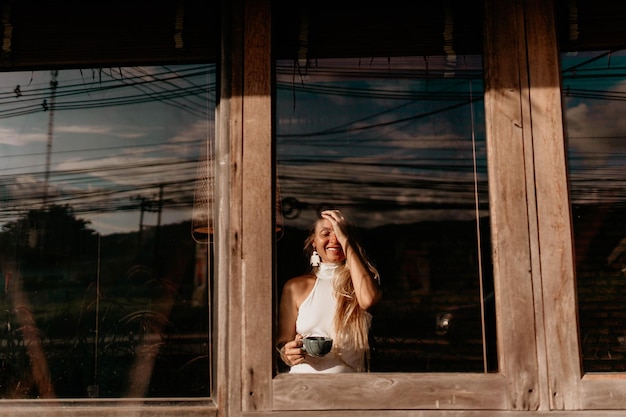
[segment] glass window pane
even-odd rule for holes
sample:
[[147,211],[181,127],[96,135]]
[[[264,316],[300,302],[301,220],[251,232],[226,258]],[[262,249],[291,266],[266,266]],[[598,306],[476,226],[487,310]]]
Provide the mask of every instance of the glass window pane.
[[601,371],[608,372],[626,371],[626,333],[624,326],[626,295],[623,289],[626,282],[626,220],[624,216],[626,181],[626,127],[622,121],[626,109],[624,87],[626,83],[626,51],[599,50],[563,53],[562,58],[562,77],[568,153],[568,162],[575,245],[580,334],[583,370],[587,372]]
[[[212,146],[215,99],[215,65],[209,65],[164,66],[85,69],[0,73],[0,280],[0,396],[4,398],[167,397],[205,397],[210,394],[211,332],[210,310],[211,260],[210,225],[207,218],[212,183],[209,174]],[[200,212],[203,223],[193,222],[199,233],[192,231],[192,216]]]
[[[481,56],[476,55],[416,56],[362,59],[340,58],[303,61],[279,60],[276,66],[277,189],[280,208],[277,254],[278,294],[286,281],[307,271],[308,265],[303,249],[308,227],[315,221],[317,211],[324,207],[338,208],[349,215],[359,228],[366,249],[382,276],[383,298],[373,309],[370,370],[376,371],[421,372],[488,372],[497,370],[495,343],[493,285],[490,243],[486,153]],[[277,373],[289,370],[278,358]]]

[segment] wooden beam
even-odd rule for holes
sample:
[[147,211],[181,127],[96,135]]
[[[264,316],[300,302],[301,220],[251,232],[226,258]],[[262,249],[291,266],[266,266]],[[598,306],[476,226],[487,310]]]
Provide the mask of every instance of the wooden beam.
[[527,83],[525,61],[526,53],[524,39],[523,10],[517,0],[485,0],[485,111],[488,157],[489,185],[495,292],[498,338],[499,369],[505,376],[508,393],[509,410],[536,410],[539,406],[539,388],[533,302],[532,261],[530,248],[529,215],[533,198],[528,196],[526,170],[525,150],[530,138],[530,122],[525,108],[528,104],[521,91]]
[[273,347],[273,237],[273,222],[274,200],[272,196],[272,128],[271,83],[271,9],[269,0],[245,0],[243,33],[244,57],[242,188],[242,232],[241,236],[242,260],[242,302],[240,306],[242,317],[241,327],[243,335],[242,346],[242,410],[247,411],[269,410],[271,403],[271,386]]
[[526,39],[528,51],[529,93],[532,118],[532,144],[535,172],[532,178],[536,189],[536,206],[538,222],[538,246],[540,253],[541,265],[535,276],[540,276],[541,280],[535,280],[535,304],[541,309],[543,320],[537,327],[545,329],[545,337],[538,337],[538,350],[542,358],[546,358],[549,371],[549,396],[551,410],[578,409],[581,405],[580,382],[581,374],[578,329],[572,232],[566,161],[566,148],[563,126],[560,71],[554,15],[554,6],[551,1],[535,0],[525,0],[525,15]]
[[357,410],[378,409],[381,414],[383,410],[399,409],[416,410],[422,409],[451,410],[476,409],[487,410],[506,409],[505,391],[507,387],[502,376],[497,374],[441,373],[420,375],[405,373],[363,373],[359,374],[309,375],[305,376],[282,374],[274,378],[274,402],[273,406],[275,410]]
[[243,110],[242,98],[243,84],[243,62],[242,35],[243,7],[241,1],[221,0],[221,23],[220,93],[217,100],[215,160],[216,158],[215,217],[215,255],[216,259],[215,292],[216,296],[214,313],[215,317],[216,351],[214,367],[215,371],[216,390],[214,394],[220,417],[235,417],[241,415],[241,378],[233,377],[240,374],[242,337],[241,326],[242,319],[241,308],[243,301],[241,293],[241,265],[242,251],[241,247],[242,213],[242,176],[243,130],[242,126]]

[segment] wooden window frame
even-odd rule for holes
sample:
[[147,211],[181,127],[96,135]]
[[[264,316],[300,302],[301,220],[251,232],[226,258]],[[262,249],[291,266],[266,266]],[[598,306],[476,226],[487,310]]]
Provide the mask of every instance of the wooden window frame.
[[[229,281],[229,307],[228,344],[241,347],[241,357],[235,355],[227,364],[241,370],[241,403],[243,412],[262,411],[361,409],[480,409],[503,410],[511,409],[511,391],[520,390],[519,398],[527,395],[528,387],[516,387],[515,378],[507,377],[507,373],[485,374],[448,373],[442,374],[382,373],[302,376],[283,374],[273,377],[272,372],[272,295],[273,256],[268,256],[268,248],[273,247],[272,218],[272,174],[271,37],[270,2],[244,1],[241,43],[235,37],[241,32],[232,30],[233,45],[244,46],[240,54],[232,53],[232,66],[226,70],[230,81],[242,80],[240,86],[233,85],[229,92],[229,119],[222,118],[222,123],[230,129],[230,202],[223,207],[229,212],[228,236],[223,236],[232,258],[226,267],[231,273]],[[524,336],[518,335],[513,338],[500,338],[501,360],[514,356],[504,354],[522,344],[530,345],[523,356],[507,362],[508,375],[523,372],[536,377],[537,369],[534,342],[529,344],[526,330]],[[528,248],[528,229],[524,220],[526,203],[523,192],[511,196],[524,204],[495,204],[494,211],[515,211],[502,217],[519,219],[509,226],[508,243],[511,247]],[[498,286],[499,291],[509,288],[500,298],[510,294],[532,296],[529,274],[530,254],[525,252],[526,264],[523,268],[510,267],[503,272],[512,285]],[[516,303],[500,304],[500,310],[522,304],[520,321],[527,324],[527,330],[534,333],[532,303]],[[523,171],[516,177],[510,176],[515,189],[525,191]],[[511,161],[492,158],[496,173],[499,165],[508,165]],[[506,253],[500,253],[499,265],[508,265]],[[489,134],[498,136],[497,127],[492,126]],[[520,141],[520,149],[511,153],[518,157],[522,156]],[[345,392],[341,399],[336,398],[336,392]],[[533,387],[531,396],[535,397],[539,391]],[[238,384],[231,377],[229,384]],[[240,98],[234,91],[243,93]]]
[[626,409],[626,376],[581,376],[574,264],[562,114],[558,53],[553,6],[540,0],[485,0],[485,101],[498,341],[499,372],[490,374],[444,373],[376,373],[333,375],[273,375],[273,273],[273,180],[271,12],[270,1],[241,0],[227,4],[234,26],[224,25],[223,41],[229,56],[223,53],[222,95],[218,108],[219,119],[217,152],[218,172],[218,293],[221,315],[218,321],[218,354],[223,360],[218,367],[218,409],[225,415],[311,416],[323,410],[325,415],[396,416],[438,416],[445,409],[457,416],[478,416],[488,409],[491,416],[509,416],[511,411],[529,411],[539,416],[560,409],[559,416],[597,416],[593,410],[604,409],[602,416],[616,416],[620,413],[605,410]]

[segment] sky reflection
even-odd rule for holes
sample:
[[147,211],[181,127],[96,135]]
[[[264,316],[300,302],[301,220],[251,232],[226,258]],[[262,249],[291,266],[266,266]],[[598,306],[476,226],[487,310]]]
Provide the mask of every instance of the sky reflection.
[[[213,128],[213,111],[215,104],[215,66],[196,66],[116,68],[5,73],[0,78],[0,224],[10,220],[30,209],[47,204],[70,205],[78,216],[89,218],[93,228],[104,234],[138,229],[140,202],[147,200],[155,201],[162,194],[168,205],[161,213],[164,223],[191,219],[197,161]],[[156,212],[149,211],[145,220],[148,224],[156,222]],[[56,79],[56,88],[50,88]]]

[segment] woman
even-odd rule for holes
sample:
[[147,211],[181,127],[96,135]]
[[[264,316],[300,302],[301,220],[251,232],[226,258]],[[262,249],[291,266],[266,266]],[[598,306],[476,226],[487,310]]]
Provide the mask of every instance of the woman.
[[[364,371],[369,352],[368,334],[372,316],[368,311],[379,299],[381,295],[378,271],[368,260],[361,246],[355,240],[355,227],[348,224],[339,210],[324,210],[311,228],[305,243],[305,252],[311,256],[312,269],[310,273],[288,280],[284,286],[280,303],[277,348],[283,361],[290,367],[290,373],[334,373]],[[304,352],[302,339],[307,336],[325,336],[333,339],[333,351],[322,357],[313,357]]]

